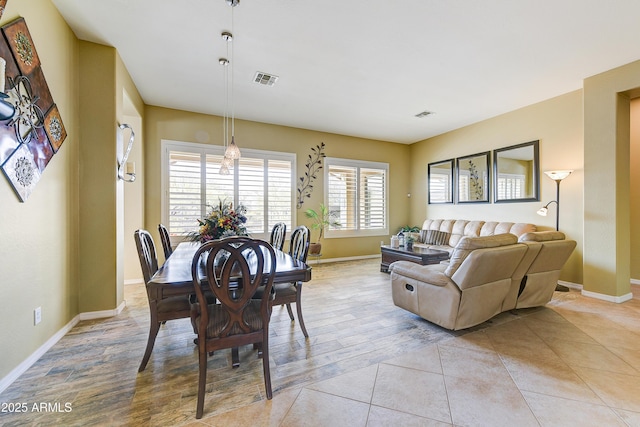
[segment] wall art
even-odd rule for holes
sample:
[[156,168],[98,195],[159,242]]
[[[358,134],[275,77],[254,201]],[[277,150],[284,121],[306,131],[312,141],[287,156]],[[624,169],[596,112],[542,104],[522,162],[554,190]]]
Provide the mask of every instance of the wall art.
[[[35,46],[24,18],[20,18],[2,27],[0,41],[0,166],[19,199],[24,203],[34,189],[45,169],[61,146],[67,136],[60,112],[54,101],[45,78]],[[0,7],[6,3],[0,0]]]

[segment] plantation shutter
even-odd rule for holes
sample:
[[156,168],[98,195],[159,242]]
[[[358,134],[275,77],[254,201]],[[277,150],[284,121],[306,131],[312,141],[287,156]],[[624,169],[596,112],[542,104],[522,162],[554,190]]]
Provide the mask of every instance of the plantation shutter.
[[378,229],[385,228],[386,224],[386,216],[385,171],[373,169],[360,168],[360,229]]

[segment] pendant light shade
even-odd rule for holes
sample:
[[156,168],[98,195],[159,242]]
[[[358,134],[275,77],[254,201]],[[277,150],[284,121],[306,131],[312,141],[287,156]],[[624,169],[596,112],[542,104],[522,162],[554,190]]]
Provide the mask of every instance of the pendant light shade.
[[233,160],[238,159],[242,156],[241,155],[240,151],[234,140],[234,136],[232,135],[230,144],[227,147],[225,153],[225,158],[226,158]]

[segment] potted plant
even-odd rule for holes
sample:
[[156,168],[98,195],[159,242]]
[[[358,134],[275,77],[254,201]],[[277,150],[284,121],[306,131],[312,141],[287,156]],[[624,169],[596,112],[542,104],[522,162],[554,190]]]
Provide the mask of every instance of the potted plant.
[[319,230],[318,238],[315,242],[310,244],[309,249],[309,253],[312,254],[317,255],[321,253],[321,241],[325,228],[329,226],[334,227],[340,227],[341,225],[335,218],[335,214],[330,212],[326,205],[320,203],[320,208],[318,212],[313,209],[307,209],[305,212],[306,217],[313,221],[311,228],[313,230]]

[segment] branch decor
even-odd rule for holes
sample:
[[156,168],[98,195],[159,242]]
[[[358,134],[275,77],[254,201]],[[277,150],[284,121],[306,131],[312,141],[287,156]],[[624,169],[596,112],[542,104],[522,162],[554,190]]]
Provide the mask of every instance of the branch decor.
[[324,152],[325,147],[325,143],[321,141],[321,144],[311,148],[312,154],[309,154],[305,165],[306,170],[305,170],[304,176],[299,177],[297,184],[297,208],[300,209],[304,203],[305,199],[310,197],[313,190],[313,181],[317,178],[316,174],[322,169],[322,159],[326,156]]

